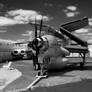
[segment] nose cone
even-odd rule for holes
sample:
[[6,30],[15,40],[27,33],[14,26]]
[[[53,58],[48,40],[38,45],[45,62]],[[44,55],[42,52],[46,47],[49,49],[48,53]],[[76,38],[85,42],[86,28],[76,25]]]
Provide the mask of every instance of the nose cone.
[[29,42],[28,47],[32,48],[32,49],[36,50],[36,49],[38,45],[38,39],[35,39],[31,42]]

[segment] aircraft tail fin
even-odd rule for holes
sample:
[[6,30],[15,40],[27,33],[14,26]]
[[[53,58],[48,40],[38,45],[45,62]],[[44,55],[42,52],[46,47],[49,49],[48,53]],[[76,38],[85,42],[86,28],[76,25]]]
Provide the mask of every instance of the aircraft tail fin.
[[61,27],[62,27],[67,30],[71,32],[79,29],[88,25],[88,18],[84,18],[79,20],[71,22],[61,25]]

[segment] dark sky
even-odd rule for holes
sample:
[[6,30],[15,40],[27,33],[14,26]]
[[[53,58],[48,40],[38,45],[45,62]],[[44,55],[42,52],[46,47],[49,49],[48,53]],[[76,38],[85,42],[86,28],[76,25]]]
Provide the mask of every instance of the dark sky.
[[[47,16],[52,19],[48,20],[50,21],[44,22],[47,24],[52,26],[56,29],[59,29],[60,24],[64,24],[63,23],[75,20],[82,18],[86,16],[89,18],[92,18],[92,12],[91,14],[92,8],[92,1],[90,0],[0,0],[0,7],[1,13],[0,11],[1,16],[5,17],[6,11],[15,10],[20,10],[18,9],[27,10],[33,10],[38,12],[42,15]],[[18,25],[4,26],[3,29],[4,27],[4,31],[6,30],[7,32],[3,32],[1,31],[0,33],[0,38],[3,39],[17,40],[22,39],[28,38],[28,37],[21,35],[27,33],[25,32],[30,30],[30,26],[27,24],[16,24]],[[68,8],[66,8],[70,6],[74,6],[71,8],[75,8],[73,10]],[[2,28],[1,26],[0,29],[1,30],[2,30]],[[69,16],[66,14],[70,14]],[[4,14],[3,12],[4,10]]]

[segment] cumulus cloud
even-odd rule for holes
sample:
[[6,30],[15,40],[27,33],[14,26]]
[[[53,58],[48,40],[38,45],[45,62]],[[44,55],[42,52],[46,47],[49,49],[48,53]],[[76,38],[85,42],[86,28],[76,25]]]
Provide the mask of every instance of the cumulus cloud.
[[73,17],[79,14],[79,12],[67,12],[66,15],[68,17]]
[[8,11],[8,13],[10,16],[14,16],[23,15],[23,16],[28,15],[34,15],[39,14],[35,11],[31,10],[26,10],[20,9],[18,10],[14,10]]
[[67,9],[72,11],[76,11],[77,9],[77,7],[75,6],[67,6]]
[[77,33],[85,33],[89,32],[89,29],[83,28],[80,29],[75,31]]
[[35,16],[37,20],[41,20],[42,16],[43,18],[44,21],[48,21],[49,19],[49,17],[47,16],[43,16],[38,12],[33,10],[26,10],[20,9],[18,10],[12,10],[7,13],[7,16],[11,16],[12,17],[16,20],[25,22],[29,22],[30,21],[28,20],[33,21],[35,20]]
[[0,19],[0,26],[4,26],[17,24],[21,24],[22,22],[20,20],[20,22],[16,20],[9,18],[1,16]]
[[42,19],[43,17],[43,21],[48,21],[51,19],[47,16],[44,16],[39,13],[39,12],[33,10],[29,10],[17,9],[19,10],[14,10],[8,11],[6,15],[5,16],[1,16],[0,19],[0,26],[14,25],[17,24],[26,24],[30,22],[28,21],[33,22],[35,22],[35,16],[37,21],[38,19],[38,21]]
[[72,6],[70,5],[69,7],[68,5],[64,11],[66,16],[69,17],[74,17],[79,14],[81,14],[77,11],[77,7],[76,6]]
[[70,12],[66,13],[67,18],[68,17],[72,17],[76,15],[72,12]]

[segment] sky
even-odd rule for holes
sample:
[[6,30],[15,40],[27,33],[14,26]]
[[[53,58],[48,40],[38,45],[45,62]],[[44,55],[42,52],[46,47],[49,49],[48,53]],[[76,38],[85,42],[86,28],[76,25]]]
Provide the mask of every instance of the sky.
[[21,41],[29,38],[31,32],[30,31],[34,29],[29,25],[29,21],[33,23],[35,20],[35,15],[38,22],[42,17],[43,15],[44,24],[46,24],[50,25],[54,28],[58,30],[59,30],[60,25],[67,22],[72,21],[83,18],[84,17],[88,17],[89,19],[89,25],[86,27],[75,31],[75,35],[76,35],[83,39],[87,41],[92,42],[92,1],[90,0],[56,0],[0,0],[0,39],[10,40],[15,41]]

